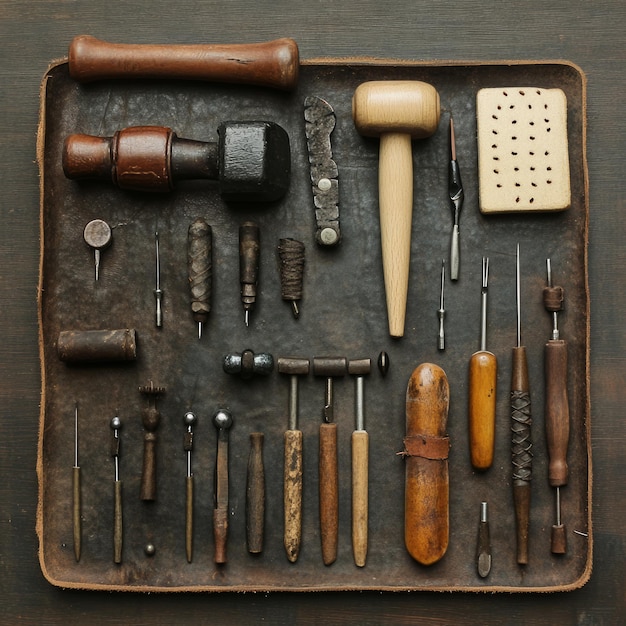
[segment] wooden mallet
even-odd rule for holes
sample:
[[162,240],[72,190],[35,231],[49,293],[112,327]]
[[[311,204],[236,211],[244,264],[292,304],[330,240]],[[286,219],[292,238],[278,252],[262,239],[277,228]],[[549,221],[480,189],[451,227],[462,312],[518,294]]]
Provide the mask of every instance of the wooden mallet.
[[374,81],[361,84],[356,90],[352,100],[353,116],[358,131],[364,136],[380,138],[379,187],[379,204],[383,267],[390,336],[403,337],[404,330],[410,259],[413,198],[413,174],[411,140],[431,136],[437,130],[440,114],[439,95],[432,85],[418,81]]

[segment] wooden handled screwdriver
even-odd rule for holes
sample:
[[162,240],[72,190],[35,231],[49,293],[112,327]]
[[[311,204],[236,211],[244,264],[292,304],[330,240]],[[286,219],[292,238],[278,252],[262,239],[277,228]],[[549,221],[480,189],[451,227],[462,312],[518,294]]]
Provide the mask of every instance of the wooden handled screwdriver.
[[447,550],[449,537],[449,485],[448,462],[449,440],[446,434],[446,429],[449,406],[449,386],[446,374],[439,366],[429,363],[424,363],[416,368],[409,379],[406,395],[406,436],[404,440],[405,474],[405,545],[410,555],[423,565],[430,565],[441,559]]
[[489,264],[489,258],[482,258],[481,319],[480,349],[471,356],[469,367],[469,436],[471,465],[478,470],[485,470],[492,466],[494,453],[497,379],[497,360],[495,355],[486,349],[487,341],[487,307]]
[[558,326],[558,312],[562,310],[564,296],[562,287],[552,285],[551,261],[547,258],[547,286],[543,292],[544,306],[553,315],[553,328],[551,338],[545,345],[545,424],[549,458],[549,484],[556,488],[556,523],[552,526],[551,543],[551,551],[555,554],[564,554],[567,548],[565,527],[561,521],[560,488],[568,483],[568,475],[567,452],[569,440],[569,408],[567,390],[567,343],[560,338]]
[[110,79],[130,78],[185,79],[247,84],[289,90],[296,87],[299,70],[299,54],[297,44],[293,39],[285,38],[267,42],[250,44],[204,45],[174,45],[116,44],[102,41],[88,35],[74,37],[69,48],[69,69],[71,77],[81,82]]
[[528,542],[530,515],[530,504],[531,488],[530,483],[532,476],[531,404],[526,349],[521,343],[520,260],[518,243],[516,257],[516,290],[517,312],[517,344],[512,350],[511,414],[513,483],[513,489],[516,525],[517,561],[522,566],[528,563]]

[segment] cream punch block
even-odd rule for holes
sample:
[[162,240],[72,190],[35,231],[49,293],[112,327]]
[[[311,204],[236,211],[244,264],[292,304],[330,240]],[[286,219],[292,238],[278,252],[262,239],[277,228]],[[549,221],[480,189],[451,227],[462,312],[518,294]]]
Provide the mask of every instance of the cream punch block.
[[568,208],[571,202],[567,131],[567,103],[565,93],[560,89],[546,89],[535,87],[482,88],[477,94],[477,129],[480,211],[485,214],[494,213],[545,211],[560,211]]

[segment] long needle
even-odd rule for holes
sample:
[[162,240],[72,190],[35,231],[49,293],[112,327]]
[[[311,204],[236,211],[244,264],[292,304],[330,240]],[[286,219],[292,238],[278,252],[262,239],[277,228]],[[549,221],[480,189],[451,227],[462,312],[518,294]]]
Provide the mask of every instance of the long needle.
[[161,304],[163,295],[160,284],[160,264],[159,241],[159,237],[158,232],[155,232],[155,242],[156,264],[156,284],[154,292],[156,303],[156,327],[162,327],[162,308]]
[[438,350],[445,350],[445,338],[444,319],[445,315],[444,296],[445,274],[445,261],[442,259],[441,274],[440,301],[440,306],[438,310],[439,325],[438,340]]
[[76,402],[74,416],[74,455],[73,478],[73,538],[75,559],[78,562],[81,556],[81,541],[82,537],[81,518],[81,485],[80,468],[78,458],[78,405]]

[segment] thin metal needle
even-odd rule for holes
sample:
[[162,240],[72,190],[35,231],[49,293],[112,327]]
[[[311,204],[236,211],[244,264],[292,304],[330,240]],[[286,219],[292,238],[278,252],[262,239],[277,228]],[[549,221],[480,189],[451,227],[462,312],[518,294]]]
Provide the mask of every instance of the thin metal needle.
[[154,291],[156,302],[156,327],[162,327],[162,308],[161,304],[163,295],[160,285],[160,264],[159,241],[159,237],[158,232],[155,232],[155,242],[156,264],[156,287]]
[[73,539],[75,559],[78,562],[81,556],[82,531],[81,512],[81,485],[80,468],[78,458],[78,404],[76,402],[74,416],[74,455],[73,478]]
[[516,293],[517,315],[517,347],[521,347],[521,306],[520,283],[520,248],[518,242],[516,252]]
[[444,319],[445,315],[444,296],[445,274],[445,261],[442,259],[441,276],[440,299],[440,306],[438,310],[439,325],[438,340],[438,350],[445,350],[445,338]]

